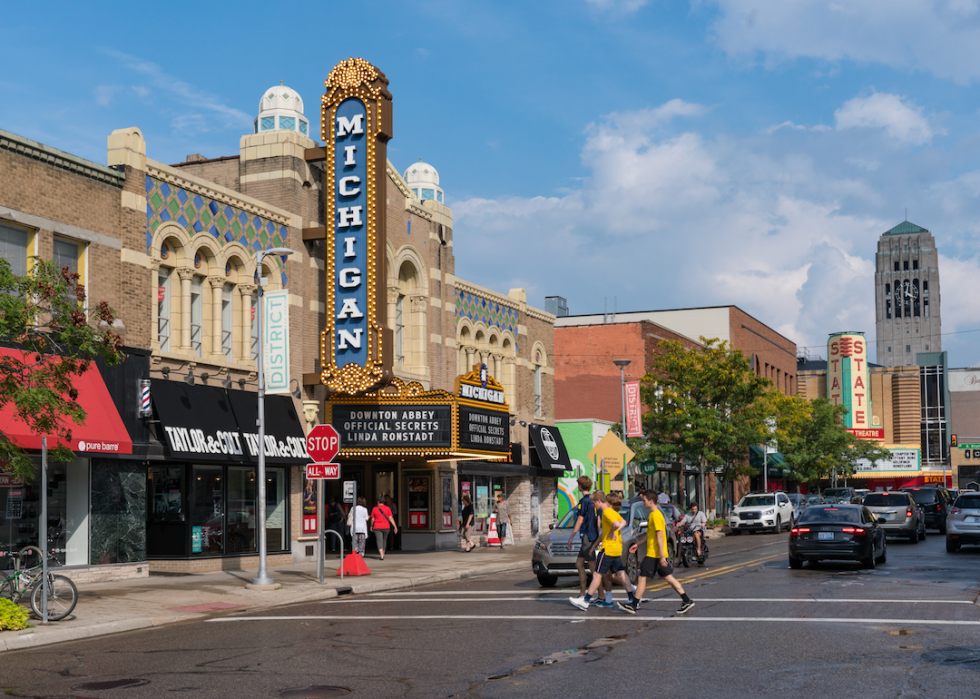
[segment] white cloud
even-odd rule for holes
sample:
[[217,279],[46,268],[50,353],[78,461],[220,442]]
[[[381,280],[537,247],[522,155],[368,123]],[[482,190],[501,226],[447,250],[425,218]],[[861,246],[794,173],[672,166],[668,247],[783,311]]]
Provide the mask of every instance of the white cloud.
[[930,141],[934,135],[946,133],[941,129],[934,129],[923,113],[923,109],[897,95],[882,93],[875,93],[867,97],[854,97],[835,111],[836,128],[841,129],[862,127],[883,129],[890,138],[913,145],[921,145]]
[[114,96],[121,88],[117,86],[105,85],[100,85],[95,88],[95,102],[101,106],[110,106]]
[[[786,128],[770,133],[745,137],[705,134],[694,128],[705,107],[673,100],[657,108],[609,115],[586,128],[580,159],[588,172],[580,187],[559,196],[476,198],[460,201],[454,207],[457,274],[489,288],[526,287],[533,304],[553,293],[567,297],[573,314],[600,311],[603,298],[617,296],[619,309],[647,309],[735,303],[816,354],[822,354],[827,333],[845,329],[862,330],[875,337],[873,262],[878,236],[900,220],[902,202],[893,201],[893,189],[927,191],[919,221],[938,231],[980,218],[980,174],[951,181],[946,187],[895,185],[896,173],[919,177],[918,151],[897,150],[878,140],[857,137],[855,129],[826,130]],[[922,138],[922,124],[882,119],[871,124],[906,139]],[[843,124],[874,120],[853,105],[844,110]],[[946,199],[958,203],[956,222],[940,213]],[[944,283],[944,305],[952,290]],[[951,238],[936,234],[941,245]]]
[[832,61],[851,60],[920,70],[963,83],[974,81],[980,74],[980,5],[976,0],[856,0],[832,2],[825,0],[764,1],[760,0],[706,0],[718,6],[719,16],[713,27],[713,33],[720,46],[730,54],[753,56],[761,53],[769,62],[804,57]]
[[614,10],[624,12],[633,12],[647,4],[648,0],[586,0],[587,4],[602,10]]

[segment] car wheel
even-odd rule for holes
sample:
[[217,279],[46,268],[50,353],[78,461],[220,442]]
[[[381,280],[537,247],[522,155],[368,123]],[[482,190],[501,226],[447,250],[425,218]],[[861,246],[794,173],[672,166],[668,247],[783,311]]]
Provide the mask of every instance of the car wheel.
[[626,566],[626,573],[632,585],[637,585],[639,574],[639,563],[636,554],[629,553],[627,557]]
[[667,548],[667,556],[668,566],[673,566],[674,562],[674,545],[668,541]]
[[926,538],[926,530],[924,525],[923,525],[920,532],[918,536],[920,540],[925,540]]
[[732,535],[737,536],[741,535],[741,530],[737,529],[732,529],[731,532]]
[[872,551],[870,556],[864,559],[861,563],[863,568],[874,570],[876,567],[876,557],[875,559],[873,544],[872,545]]
[[919,533],[917,528],[909,535],[909,539],[910,543],[915,544],[919,543]]
[[777,514],[777,518],[772,533],[776,534],[780,534],[782,530],[781,518]]
[[539,584],[543,587],[554,587],[558,581],[558,577],[553,575],[542,573],[544,574],[538,574],[537,577]]
[[882,546],[882,551],[881,556],[877,559],[877,563],[885,563],[887,559],[887,543],[883,539]]
[[791,569],[797,570],[802,569],[803,565],[803,560],[794,558],[789,556],[789,565]]
[[954,543],[952,540],[947,537],[946,542],[946,549],[948,553],[954,553],[958,551],[959,545]]

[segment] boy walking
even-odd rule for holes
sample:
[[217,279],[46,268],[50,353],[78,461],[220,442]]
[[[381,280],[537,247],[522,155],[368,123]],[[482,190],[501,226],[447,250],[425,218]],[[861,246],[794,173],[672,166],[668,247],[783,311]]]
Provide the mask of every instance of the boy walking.
[[[616,494],[605,495],[598,491],[592,500],[600,513],[602,529],[600,538],[599,550],[596,556],[596,571],[585,597],[569,597],[569,602],[577,608],[584,611],[588,609],[591,599],[602,583],[603,576],[609,575],[626,589],[631,603],[634,599],[634,595],[622,563],[622,540],[621,529],[627,524],[618,512],[622,499]],[[606,601],[611,607],[611,600]]]
[[595,554],[596,542],[599,536],[599,519],[591,498],[589,494],[592,489],[592,480],[585,475],[578,477],[577,482],[581,496],[578,505],[579,509],[575,524],[566,546],[571,546],[573,540],[576,533],[581,532],[581,542],[576,561],[576,567],[578,574],[580,586],[580,597],[584,597],[587,590],[587,576],[585,568],[586,564],[595,576]]
[[[650,512],[648,520],[646,555],[641,564],[638,583],[635,596],[625,604],[619,603],[617,607],[630,614],[635,614],[644,593],[648,578],[652,579],[658,574],[681,596],[682,604],[676,613],[684,614],[696,605],[685,592],[683,588],[673,575],[673,567],[666,557],[666,526],[663,514],[657,504],[657,494],[650,489],[641,494],[644,505]],[[635,553],[638,545],[634,544],[630,549],[630,553]]]

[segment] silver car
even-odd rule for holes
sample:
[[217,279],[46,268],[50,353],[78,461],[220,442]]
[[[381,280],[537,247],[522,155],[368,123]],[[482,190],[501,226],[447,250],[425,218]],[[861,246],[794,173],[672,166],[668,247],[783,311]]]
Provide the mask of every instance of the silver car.
[[874,492],[865,496],[862,504],[875,515],[879,525],[884,531],[887,536],[900,536],[907,537],[912,544],[925,539],[925,518],[923,510],[907,492]]
[[980,544],[980,492],[972,491],[961,491],[950,510],[946,522],[946,546],[948,553],[956,552],[961,545]]

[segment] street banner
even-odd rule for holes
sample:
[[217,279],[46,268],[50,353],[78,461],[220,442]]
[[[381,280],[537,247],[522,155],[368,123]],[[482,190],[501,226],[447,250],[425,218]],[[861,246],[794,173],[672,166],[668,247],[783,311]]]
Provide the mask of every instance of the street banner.
[[264,292],[263,297],[263,367],[265,374],[265,389],[267,394],[288,394],[290,390],[289,355],[289,309],[288,290],[283,290]]
[[626,411],[627,437],[642,437],[640,385],[639,381],[625,383],[625,401]]

